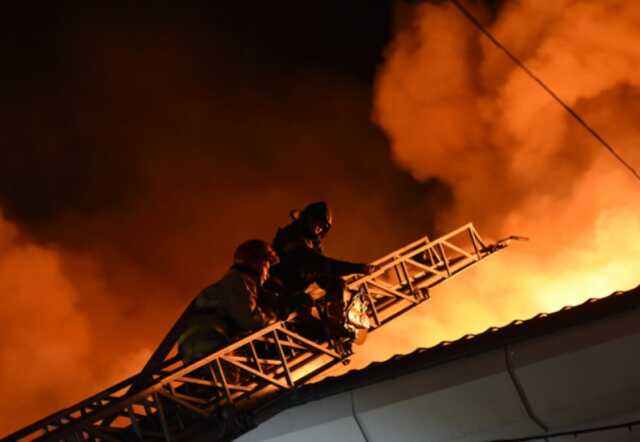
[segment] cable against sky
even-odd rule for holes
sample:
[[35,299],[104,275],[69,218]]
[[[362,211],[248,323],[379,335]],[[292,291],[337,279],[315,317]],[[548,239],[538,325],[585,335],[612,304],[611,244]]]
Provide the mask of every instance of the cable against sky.
[[465,8],[459,0],[451,0],[451,3],[477,28],[497,47],[501,50],[528,75],[531,79],[535,81],[581,125],[604,147],[626,168],[633,174],[638,181],[640,181],[640,173],[618,153],[616,149],[611,145],[593,128],[573,109],[536,75],[521,61],[513,54],[467,9]]

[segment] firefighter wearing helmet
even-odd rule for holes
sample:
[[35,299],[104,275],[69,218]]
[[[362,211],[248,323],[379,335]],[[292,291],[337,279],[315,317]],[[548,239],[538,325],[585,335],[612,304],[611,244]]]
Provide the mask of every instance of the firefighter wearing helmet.
[[362,263],[354,263],[335,259],[325,256],[322,247],[322,241],[332,227],[333,221],[333,215],[326,202],[320,201],[309,204],[301,211],[295,211],[291,212],[292,222],[277,231],[272,245],[282,261],[273,270],[272,275],[285,289],[293,309],[304,309],[310,302],[309,296],[303,292],[314,282],[326,292],[326,299],[333,307],[333,319],[338,321],[343,305],[343,299],[344,281],[341,277],[352,274],[368,274],[373,270],[372,266]]
[[269,244],[260,240],[250,240],[239,245],[235,252],[233,265],[220,280],[207,287],[198,295],[189,308],[183,330],[178,340],[181,357],[188,363],[220,349],[236,339],[259,329],[276,319],[274,314],[264,309],[259,305],[258,296],[264,282],[268,279],[271,266],[278,262],[278,256]]

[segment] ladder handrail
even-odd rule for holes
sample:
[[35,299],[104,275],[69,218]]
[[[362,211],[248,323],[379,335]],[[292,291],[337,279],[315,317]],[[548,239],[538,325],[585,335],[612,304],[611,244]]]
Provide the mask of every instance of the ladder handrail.
[[[121,409],[157,391],[163,386],[184,375],[193,372],[217,359],[224,357],[250,342],[254,341],[267,335],[275,330],[286,329],[287,321],[279,321],[235,342],[218,351],[187,365],[165,373],[143,388],[135,391],[131,395],[117,398],[105,408],[94,413],[90,413],[84,417],[73,421],[74,426],[81,426],[87,422],[91,422],[107,417],[115,410]],[[138,374],[127,379],[57,413],[51,415],[31,425],[8,436],[7,440],[15,440],[33,433],[32,428],[45,425],[55,426],[49,422],[63,418],[67,421],[70,414],[81,410],[90,401],[94,402],[109,399],[110,395],[132,384],[141,374]],[[166,368],[172,364],[166,363],[153,373],[163,372],[162,368]],[[61,437],[73,430],[56,433],[56,437]],[[336,353],[334,357],[340,357]]]
[[[292,388],[341,361],[344,356],[332,350],[328,342],[317,344],[290,330],[294,316],[287,320],[277,322],[238,340],[214,353],[186,365],[175,355],[151,369],[130,377],[72,406],[50,415],[8,436],[6,440],[19,440],[31,436],[39,440],[57,440],[70,434],[82,439],[81,432],[91,434],[114,429],[111,425],[117,416],[129,413],[131,424],[136,432],[140,431],[132,406],[137,405],[156,408],[155,415],[146,411],[145,418],[160,417],[163,431],[169,431],[169,426],[165,420],[161,396],[165,396],[192,411],[207,414],[209,409],[201,409],[181,398],[184,394],[176,393],[174,384],[185,385],[203,368],[209,368],[212,380],[201,381],[220,393],[222,402],[234,403],[234,395],[241,400],[250,400],[266,388],[285,389]],[[347,288],[353,291],[364,289],[371,305],[367,313],[371,320],[373,331],[429,298],[423,291],[452,277],[507,245],[503,242],[486,246],[472,224],[469,223],[434,240],[425,236],[373,262],[378,268],[371,275],[362,275],[347,282]],[[232,365],[250,375],[245,386],[230,384],[225,380],[223,364]],[[257,355],[254,344],[270,341],[277,347],[279,356],[275,361]],[[303,367],[318,358],[325,358],[310,374],[304,372]],[[240,357],[235,352],[251,347],[254,357]],[[457,237],[469,242],[468,247],[454,245],[449,241]],[[263,372],[262,364],[281,364],[268,373]],[[216,380],[213,366],[218,368],[220,380]],[[284,346],[290,349],[290,359],[285,355]],[[427,252],[432,262],[426,261]]]
[[[408,245],[377,260],[372,263],[375,266],[380,266],[372,274],[359,277],[348,284],[348,288],[352,289],[366,282],[374,279],[407,258],[407,255],[411,257],[419,254],[439,244],[443,244],[448,240],[464,232],[468,232],[474,236],[485,249],[486,247],[474,228],[472,222],[465,225],[447,234],[430,242],[426,236]],[[393,259],[389,262],[384,262]]]

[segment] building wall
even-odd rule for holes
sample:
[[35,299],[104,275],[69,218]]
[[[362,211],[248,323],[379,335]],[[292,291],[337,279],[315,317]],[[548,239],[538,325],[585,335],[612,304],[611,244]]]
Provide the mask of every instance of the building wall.
[[[257,441],[401,441],[470,442],[522,437],[544,433],[544,429],[529,416],[511,374],[516,378],[537,420],[552,433],[578,428],[620,423],[640,419],[640,312],[635,310],[585,325],[498,349],[477,356],[462,359],[315,401],[286,410],[237,440],[244,442]],[[552,440],[624,442],[640,441],[640,425],[631,431],[625,428],[575,437],[569,436]]]

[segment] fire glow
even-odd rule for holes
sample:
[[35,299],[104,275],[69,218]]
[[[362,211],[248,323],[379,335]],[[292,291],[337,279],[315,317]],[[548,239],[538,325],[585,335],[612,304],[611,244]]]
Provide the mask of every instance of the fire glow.
[[[515,234],[531,237],[531,242],[516,244],[433,292],[431,300],[369,338],[347,369],[447,340],[569,305],[636,286],[640,251],[640,191],[636,181],[547,95],[483,37],[449,4],[409,6],[399,3],[397,29],[376,82],[374,116],[390,140],[395,164],[411,172],[418,181],[436,177],[452,187],[455,200],[449,210],[438,214],[440,234],[471,221],[489,241]],[[3,336],[9,344],[3,354],[3,377],[19,384],[8,392],[1,410],[0,435],[138,371],[157,342],[121,342],[104,336],[104,328],[88,319],[82,301],[90,298],[111,328],[126,330],[127,337],[141,333],[138,322],[143,310],[129,308],[136,303],[107,295],[101,271],[79,276],[89,283],[70,282],[62,266],[71,259],[62,251],[31,243],[0,215],[0,284],[3,294]],[[594,2],[521,0],[506,3],[495,17],[477,8],[475,12],[505,44],[614,145],[636,166],[640,165],[640,152],[636,145],[640,112],[640,3],[633,0]],[[176,250],[192,252],[201,237],[189,226],[175,236]],[[260,210],[283,213],[292,207],[276,207],[280,199],[277,195],[260,203]],[[200,97],[175,108],[204,114]],[[167,143],[201,143],[199,131],[195,141],[184,139],[185,130]],[[165,317],[177,317],[181,303],[164,306]],[[128,293],[158,294],[154,281],[153,289],[135,286]],[[244,204],[240,217],[252,218],[258,207]],[[158,324],[162,308],[156,305],[147,324]],[[146,211],[145,225],[167,217]],[[367,228],[355,207],[347,216],[358,219],[359,229]],[[159,91],[174,90],[163,82],[150,89],[155,97]],[[133,72],[172,71],[166,67],[139,69],[136,63]],[[162,187],[157,205],[163,206],[168,190]],[[318,104],[335,106],[330,100],[319,97]],[[380,229],[378,238],[393,234]],[[344,130],[348,143],[354,132]],[[349,230],[342,221],[335,228]],[[119,59],[108,66],[123,66]],[[277,118],[264,124],[277,126]],[[180,293],[182,301],[193,293]],[[385,217],[397,216],[390,209]],[[173,172],[173,161],[166,161]],[[169,65],[181,66],[184,60]]]
[[[390,327],[365,357],[380,360],[391,354],[433,344],[537,314],[637,286],[640,260],[640,189],[637,182],[547,94],[470,25],[453,6],[424,4],[399,11],[399,25],[377,82],[375,119],[389,136],[396,162],[420,179],[436,176],[454,187],[455,204],[438,218],[441,232],[471,219],[483,234],[498,238],[512,234],[528,235],[533,241],[518,245],[437,291],[432,301],[405,320]],[[528,0],[508,4],[494,20],[490,30],[614,145],[618,147],[632,164],[640,163],[640,152],[637,148],[640,87],[636,68],[640,63],[639,3],[623,0],[599,3],[565,1],[546,3]]]

